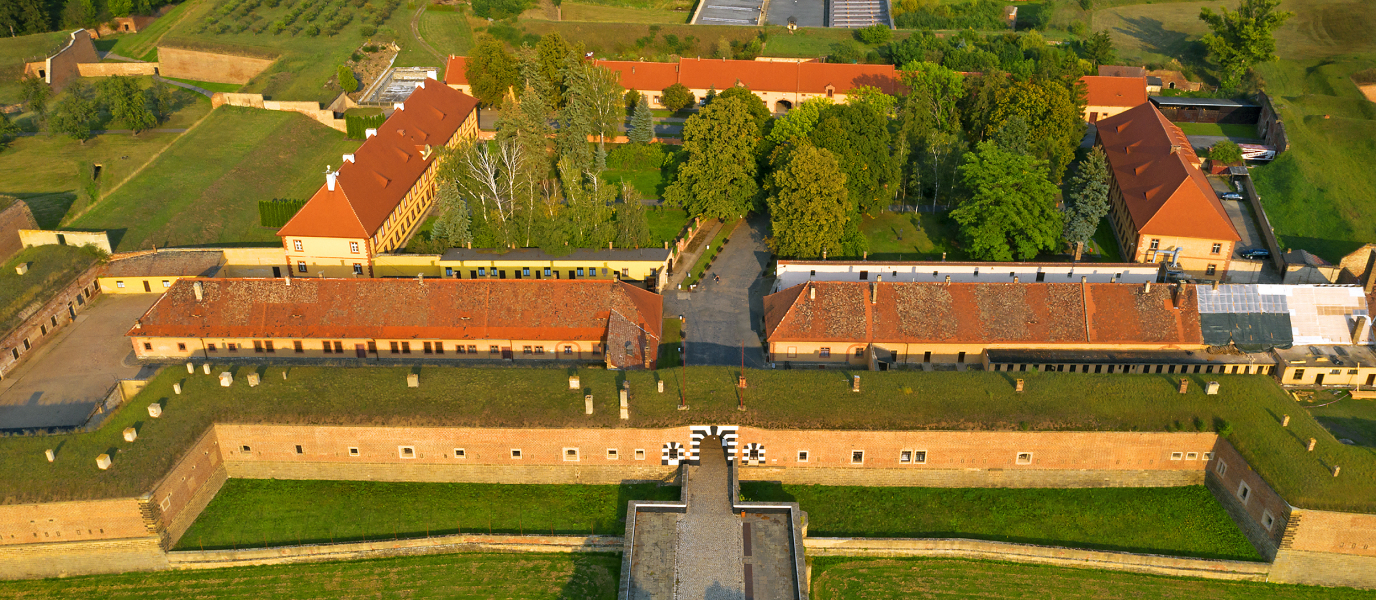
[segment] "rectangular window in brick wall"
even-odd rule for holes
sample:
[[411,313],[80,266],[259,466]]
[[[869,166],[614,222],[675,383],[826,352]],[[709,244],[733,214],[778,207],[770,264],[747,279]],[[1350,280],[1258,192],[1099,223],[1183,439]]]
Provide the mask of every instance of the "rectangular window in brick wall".
[[410,446],[399,446],[399,457],[405,459],[411,459],[416,458],[416,453],[414,447]]
[[1198,460],[1199,454],[1196,452],[1190,452],[1185,454],[1185,460],[1189,461],[1193,461]]
[[457,459],[462,459],[466,458],[466,450],[462,448],[455,448],[454,451],[454,457]]
[[299,455],[304,454],[304,450],[302,445],[295,445],[295,454]]
[[1205,452],[1202,456],[1202,460],[1207,461],[1211,461],[1214,457],[1214,453],[1210,452]]
[[851,456],[851,464],[862,464],[864,461],[864,450],[853,450]]
[[1237,496],[1245,505],[1250,497],[1250,486],[1245,482],[1240,482],[1237,491]]
[[619,458],[618,450],[609,448],[607,451],[606,458],[609,460],[618,460]]
[[804,463],[809,461],[809,451],[803,450],[798,451],[797,458],[797,462]]
[[1275,521],[1274,517],[1268,509],[1263,512],[1262,525],[1269,531],[1273,529]]
[[251,453],[251,447],[247,445],[241,445],[240,451],[243,453]]
[[579,462],[579,450],[576,448],[563,448],[563,460],[567,462]]
[[511,459],[522,459],[522,451],[519,449],[511,449]]
[[1221,476],[1225,475],[1227,471],[1228,467],[1226,462],[1220,460],[1217,464],[1215,468],[1216,473]]
[[349,447],[348,452],[350,456],[356,457],[360,455],[359,448],[355,447]]
[[1170,456],[1170,460],[1175,461],[1179,461],[1183,459],[1183,452],[1173,452]]
[[645,460],[645,449],[634,449],[634,460]]
[[1032,464],[1033,458],[1033,453],[1029,452],[1021,452],[1016,455],[1016,464],[1021,465],[1028,465]]

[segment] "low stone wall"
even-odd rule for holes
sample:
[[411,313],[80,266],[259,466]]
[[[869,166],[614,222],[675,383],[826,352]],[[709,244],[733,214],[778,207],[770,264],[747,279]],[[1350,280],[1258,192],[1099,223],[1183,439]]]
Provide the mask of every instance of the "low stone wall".
[[233,93],[215,93],[212,97],[212,107],[227,105],[278,111],[296,112],[311,118],[324,125],[340,131],[346,131],[347,127],[344,119],[335,118],[333,110],[322,108],[318,102],[282,101],[265,100],[261,94]]
[[273,63],[276,59],[269,59],[218,53],[165,46],[159,46],[158,51],[161,76],[198,81],[238,84],[246,83]]
[[0,579],[24,579],[163,570],[168,568],[167,558],[155,535],[132,538],[89,541],[48,543],[19,546],[0,546]]
[[159,63],[124,63],[87,63],[78,65],[78,71],[81,77],[137,76],[144,76],[155,75],[159,73]]
[[171,569],[201,569],[240,566],[289,564],[307,562],[329,561],[466,552],[535,552],[544,553],[601,552],[610,553],[623,551],[624,538],[613,536],[524,536],[451,535],[422,538],[234,550],[188,551],[168,552],[167,559]]
[[809,556],[900,557],[950,557],[1125,571],[1160,575],[1197,577],[1213,579],[1265,581],[1271,566],[1266,563],[1185,558],[1156,555],[1078,549],[962,539],[805,538],[804,547]]
[[1291,511],[1290,522],[1275,558],[1272,581],[1316,585],[1339,585],[1376,589],[1376,515],[1309,510],[1296,508]]
[[18,232],[22,244],[26,247],[48,245],[63,245],[80,246],[93,245],[108,254],[114,253],[109,240],[108,232],[102,231],[74,231],[25,229]]
[[979,488],[1087,488],[1110,487],[1174,487],[1204,484],[1205,474],[1201,471],[1141,470],[1031,470],[1023,471],[1007,469],[878,469],[745,467],[738,472],[741,481],[767,481],[798,485],[854,486],[879,487],[891,486],[906,487]]

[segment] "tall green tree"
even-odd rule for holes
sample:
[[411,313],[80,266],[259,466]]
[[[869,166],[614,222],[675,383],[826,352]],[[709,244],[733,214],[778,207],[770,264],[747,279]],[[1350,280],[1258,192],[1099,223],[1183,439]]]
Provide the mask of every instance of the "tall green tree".
[[[900,189],[905,195],[913,189],[920,198],[924,170],[923,164],[933,148],[943,158],[949,154],[946,150],[951,148],[956,138],[954,133],[960,130],[960,100],[964,94],[964,76],[960,73],[933,63],[923,62],[909,62],[899,74],[908,90],[902,98],[898,111],[897,133],[894,142],[894,161],[902,167]],[[940,191],[939,185],[934,185],[934,202]],[[909,38],[936,39],[928,35]],[[933,163],[939,165],[945,162],[940,160]]]
[[565,78],[568,88],[568,100],[563,112],[575,113],[590,134],[598,137],[598,152],[603,161],[606,153],[605,142],[607,136],[616,137],[625,119],[624,107],[621,102],[623,91],[619,81],[620,75],[615,71],[575,58],[569,60],[566,66]]
[[1075,259],[1079,260],[1084,246],[1096,231],[1099,223],[1109,211],[1109,174],[1106,156],[1101,148],[1095,147],[1078,166],[1068,184],[1068,193],[1064,210],[1064,238],[1074,246]]
[[150,87],[145,90],[146,102],[157,118],[158,122],[164,122],[169,119],[175,109],[176,100],[174,94],[173,86],[160,81],[154,81]]
[[733,98],[741,100],[762,134],[771,116],[771,112],[762,99],[745,87],[738,85],[718,93],[713,100],[729,99]]
[[894,199],[899,179],[897,166],[891,153],[888,120],[868,104],[855,105],[831,105],[823,111],[809,138],[813,145],[829,150],[837,159],[843,172],[847,175],[848,196],[859,212],[874,216],[887,209]]
[[617,228],[616,245],[623,248],[640,248],[649,245],[651,233],[646,210],[637,191],[628,183],[622,183],[621,188],[621,202],[618,206],[616,213],[616,224]]
[[663,90],[662,89],[661,102],[669,111],[677,111],[691,106],[696,103],[696,98],[689,88],[680,83],[675,83]]
[[6,147],[19,131],[18,125],[11,121],[6,113],[0,112],[0,149]]
[[774,156],[773,167],[766,181],[773,236],[770,240],[771,249],[780,257],[801,258],[818,258],[825,252],[835,255],[842,253],[848,229],[855,229],[854,216],[847,194],[846,177],[833,153],[802,140],[796,145],[781,146]]
[[546,91],[548,104],[554,108],[561,108],[564,103],[564,96],[567,90],[564,80],[564,66],[570,56],[575,55],[575,50],[558,32],[552,32],[541,37],[536,47],[538,67],[538,75],[548,87]]
[[1045,79],[1035,79],[1024,81],[1013,81],[998,92],[991,118],[984,125],[987,129],[972,135],[972,139],[984,140],[992,137],[1014,116],[1022,117],[1027,127],[1027,148],[1033,155],[1048,162],[1049,175],[1054,183],[1060,181],[1083,137],[1084,131],[1083,113],[1084,99],[1076,92],[1076,88],[1062,81]]
[[86,28],[93,27],[96,23],[99,13],[93,0],[67,0],[62,13],[63,26],[70,28]]
[[57,103],[48,122],[49,129],[54,133],[68,136],[82,144],[91,137],[94,122],[98,113],[98,106],[93,92],[88,84],[79,80],[69,85],[63,96]]
[[479,44],[470,54],[467,60],[465,73],[470,84],[474,96],[487,106],[500,106],[502,97],[519,84],[519,69],[515,57],[507,51],[504,43],[497,40],[489,40]]
[[43,79],[36,76],[26,75],[21,80],[21,94],[24,102],[30,111],[37,113],[41,119],[46,115],[48,108],[48,101],[51,91],[48,85]]
[[108,0],[106,3],[106,9],[113,17],[128,17],[135,9],[135,4],[133,0]]
[[466,202],[461,196],[457,187],[452,180],[440,182],[438,186],[438,201],[439,215],[431,230],[432,251],[441,253],[450,248],[464,247],[473,241],[471,229],[471,216]]
[[1007,151],[1020,154],[1028,152],[1028,142],[1029,130],[1026,120],[1017,114],[1008,119],[994,135],[993,140],[997,145]]
[[807,138],[815,127],[822,111],[833,104],[832,100],[821,96],[817,96],[806,100],[776,119],[767,136],[769,143],[780,144],[786,143],[794,139]]
[[1295,13],[1276,10],[1282,0],[1240,0],[1237,11],[1230,11],[1224,7],[1218,14],[1207,7],[1202,8],[1199,18],[1209,26],[1211,32],[1204,35],[1202,41],[1208,50],[1210,58],[1220,67],[1223,87],[1229,89],[1237,89],[1245,73],[1254,66],[1275,59],[1275,48],[1274,31]]
[[888,117],[892,117],[898,99],[876,87],[868,85],[860,85],[851,89],[847,95],[846,103],[854,105],[864,105],[869,107],[879,114]]
[[647,100],[643,94],[638,94],[639,98],[635,105],[631,120],[631,124],[628,134],[629,140],[634,143],[644,144],[654,140],[654,124],[652,114]]
[[146,98],[137,80],[129,77],[113,76],[101,80],[100,87],[102,98],[110,114],[115,121],[122,124],[136,135],[141,131],[155,126],[158,120],[156,114],[148,108]]
[[975,152],[966,154],[960,169],[963,184],[971,197],[949,214],[960,225],[961,235],[971,256],[978,260],[993,261],[1031,260],[1042,250],[1056,250],[1062,228],[1062,216],[1055,206],[1056,187],[1048,179],[1046,163],[1028,156],[1008,152],[991,142],[980,142]]
[[691,216],[734,218],[756,210],[758,202],[758,192],[756,151],[761,139],[759,129],[742,99],[727,99],[710,104],[685,122],[682,135],[686,161],[679,167],[677,177],[665,192],[666,201],[671,205],[685,208]]
[[1244,161],[1241,149],[1237,144],[1229,140],[1221,140],[1213,145],[1209,150],[1208,157],[1216,163],[1225,164],[1232,164]]
[[340,64],[337,69],[337,79],[342,90],[346,93],[352,93],[358,89],[359,83],[351,68],[346,65]]
[[1082,56],[1096,67],[1102,65],[1110,65],[1116,62],[1116,53],[1110,36],[1107,31],[1100,31],[1091,35],[1078,45]]

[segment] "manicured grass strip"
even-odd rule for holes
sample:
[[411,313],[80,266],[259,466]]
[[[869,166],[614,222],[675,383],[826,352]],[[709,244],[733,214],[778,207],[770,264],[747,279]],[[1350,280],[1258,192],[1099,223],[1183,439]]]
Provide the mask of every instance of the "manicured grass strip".
[[166,78],[170,80],[188,84],[204,89],[211,92],[221,92],[228,93],[235,92],[241,88],[243,84],[209,82],[186,79]]
[[[1376,513],[1376,459],[1369,448],[1342,445],[1268,377],[1193,374],[1187,394],[1178,394],[1178,376],[1020,372],[1027,390],[1018,395],[1008,372],[863,372],[862,393],[851,393],[848,370],[751,370],[744,412],[737,410],[736,367],[692,367],[686,378],[689,411],[676,411],[684,374],[679,369],[619,372],[581,367],[582,385],[599,397],[615,397],[619,377],[625,377],[636,396],[629,421],[620,421],[615,410],[584,415],[582,394],[567,389],[568,368],[487,368],[421,367],[422,388],[405,387],[411,367],[356,368],[231,366],[220,363],[211,370],[236,372],[234,387],[221,388],[214,376],[187,374],[182,366],[167,367],[96,432],[55,436],[0,438],[0,495],[7,503],[136,496],[146,492],[212,423],[353,424],[384,426],[576,427],[664,427],[717,422],[759,427],[858,430],[1018,430],[1023,421],[1030,430],[1093,431],[1162,431],[1176,423],[1231,421],[1231,440],[1251,466],[1291,503],[1302,508]],[[97,470],[93,457],[114,447],[118,450],[109,471]],[[164,416],[150,421],[144,408],[152,402],[164,402]],[[140,423],[138,442],[124,443],[120,430]],[[263,375],[259,387],[241,384],[251,367]],[[1202,393],[1206,380],[1221,382],[1217,396]],[[48,464],[43,455],[47,448],[58,448],[56,463]],[[665,394],[634,392],[655,389],[657,379],[665,380]],[[1289,428],[1280,427],[1280,415],[1291,415]],[[1306,453],[1305,442],[1316,437],[1315,451]],[[1341,465],[1341,477],[1332,476],[1331,465]],[[180,381],[184,392],[174,395],[172,386]]]
[[129,251],[154,247],[218,244],[278,243],[274,230],[259,226],[258,201],[279,198],[308,198],[322,183],[324,166],[340,164],[340,155],[354,151],[360,143],[344,140],[344,135],[299,114],[226,106],[216,109],[200,125],[180,137],[141,172],[72,223],[75,228],[110,230],[116,251]]
[[681,343],[682,345],[681,325],[683,325],[677,315],[663,319],[660,345],[657,362],[657,367],[661,369],[673,368],[682,365]]
[[68,598],[100,598],[110,600],[184,600],[190,598],[209,600],[401,599],[518,600],[614,600],[617,596],[621,557],[614,554],[513,554],[462,553],[372,560],[147,573],[135,573],[21,581],[0,581],[0,598],[23,598],[29,600]]
[[[864,217],[859,228],[868,241],[868,259],[873,260],[937,260],[945,257],[949,260],[962,260],[966,254],[955,245],[959,234],[956,225],[946,213],[899,213],[885,212],[875,218]],[[920,203],[921,199],[909,198],[910,202],[916,201]],[[852,257],[837,257],[860,259],[860,254]]]
[[230,479],[180,540],[177,549],[184,550],[275,546],[422,537],[457,534],[623,534],[626,505],[629,500],[678,500],[680,489],[651,483],[612,485],[508,485],[490,484]]
[[[26,248],[0,266],[0,334],[8,332],[22,322],[19,317],[22,311],[31,305],[37,307],[46,302],[59,290],[72,282],[75,278],[98,260],[98,252],[83,247],[49,245]],[[29,271],[23,275],[17,274],[16,267],[29,262]]]
[[1215,600],[1368,600],[1376,598],[1376,592],[1351,589],[1160,576],[1124,572],[954,559],[862,559],[838,557],[819,557],[811,561],[813,571],[811,595],[812,600],[866,600],[912,598],[973,599],[977,598],[1087,600],[1151,598],[1189,600],[1204,598]]
[[1045,489],[857,487],[800,485],[781,485],[771,482],[742,482],[741,493],[750,501],[798,502],[809,515],[809,535],[827,537],[879,537],[958,538],[1219,559],[1261,561],[1261,557],[1205,487]]

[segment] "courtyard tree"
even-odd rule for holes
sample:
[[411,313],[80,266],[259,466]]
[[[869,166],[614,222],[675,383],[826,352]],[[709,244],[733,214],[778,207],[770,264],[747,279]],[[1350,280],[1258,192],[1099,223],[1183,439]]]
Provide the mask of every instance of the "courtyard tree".
[[141,131],[155,126],[158,120],[157,115],[147,107],[147,99],[137,80],[129,77],[114,76],[101,80],[100,87],[102,98],[113,120],[132,130],[135,135]]
[[154,81],[152,85],[144,91],[147,104],[153,112],[159,122],[164,122],[170,118],[176,107],[176,102],[172,86],[160,81]]
[[833,104],[832,100],[824,97],[820,96],[805,100],[780,117],[776,118],[773,126],[770,130],[767,139],[771,144],[783,144],[795,139],[808,137],[814,129],[822,111]]
[[857,212],[874,216],[887,209],[893,200],[899,179],[897,166],[890,151],[890,137],[887,119],[868,104],[854,105],[831,105],[823,111],[809,138],[813,145],[829,150],[836,158],[842,171],[846,174],[849,200],[855,205]]
[[565,78],[568,87],[566,112],[574,113],[576,119],[585,126],[588,133],[598,137],[599,171],[605,159],[605,140],[607,136],[617,137],[625,118],[624,106],[621,101],[623,93],[619,73],[591,62],[585,62],[575,58],[567,62]]
[[949,214],[959,225],[966,249],[973,259],[986,261],[1030,260],[1043,250],[1054,250],[1057,246],[1062,228],[1062,215],[1056,210],[1055,201],[1056,188],[1048,179],[1046,163],[1026,155],[1010,153],[992,142],[980,142],[974,152],[967,153],[960,168],[962,182],[971,197]]
[[646,209],[642,202],[639,194],[631,184],[622,182],[620,194],[622,200],[616,211],[616,246],[624,248],[640,248],[649,244],[651,234]]
[[663,105],[670,111],[677,111],[696,104],[696,98],[689,88],[680,83],[675,83],[662,91],[661,100]]
[[68,136],[82,144],[92,136],[93,123],[97,117],[98,109],[95,98],[90,86],[79,80],[69,85],[63,96],[57,103],[47,124],[53,133]]
[[470,54],[467,60],[465,74],[470,83],[473,95],[487,106],[499,106],[503,97],[519,83],[519,72],[516,58],[508,52],[503,42],[496,40],[489,40],[479,44]]
[[687,156],[686,160],[679,168],[677,178],[665,191],[665,199],[671,205],[685,208],[693,216],[732,218],[742,216],[756,209],[758,192],[756,151],[760,141],[759,129],[742,99],[729,98],[712,103],[686,121],[682,131],[683,149]]
[[856,216],[847,197],[846,176],[832,152],[814,146],[804,139],[795,145],[781,146],[774,155],[773,168],[766,182],[773,237],[769,240],[772,251],[780,257],[801,258],[818,258],[826,251],[834,256],[842,251],[847,229],[857,229]]
[[761,98],[752,92],[746,87],[738,85],[727,89],[716,95],[713,101],[734,98],[741,100],[743,105],[749,113],[759,129],[763,133],[771,116],[770,110]]
[[991,119],[982,125],[987,128],[971,137],[980,140],[990,139],[1014,116],[1022,117],[1027,127],[1027,149],[1033,156],[1047,161],[1051,180],[1059,183],[1083,137],[1084,129],[1083,114],[1084,98],[1075,93],[1073,86],[1059,80],[1047,79],[1033,79],[1025,81],[1013,81],[998,91]]
[[18,133],[19,129],[18,125],[11,121],[6,113],[0,112],[0,150],[7,146],[9,142],[13,140],[14,136]]
[[1235,12],[1223,7],[1217,14],[1207,7],[1201,8],[1199,18],[1207,24],[1210,30],[1202,39],[1211,59],[1221,70],[1220,80],[1225,89],[1237,89],[1247,71],[1257,64],[1268,62],[1275,59],[1275,48],[1274,31],[1295,13],[1276,10],[1282,0],[1241,0]]
[[1068,194],[1064,209],[1064,222],[1063,237],[1073,245],[1075,260],[1080,259],[1084,246],[1094,234],[1100,222],[1109,211],[1109,172],[1106,156],[1101,148],[1096,147],[1080,162],[1068,183]]
[[553,32],[543,36],[535,47],[538,67],[537,72],[532,74],[539,77],[546,86],[547,101],[551,107],[558,108],[563,106],[566,89],[564,79],[563,68],[569,57],[575,54],[574,48],[564,40],[558,32]]
[[471,229],[471,215],[466,202],[460,195],[458,188],[452,179],[438,183],[438,202],[439,216],[431,229],[431,251],[441,253],[451,248],[463,247],[473,241]]
[[850,90],[846,99],[846,104],[868,106],[881,115],[892,118],[897,101],[895,97],[874,86],[866,85],[858,85]]
[[1213,145],[1209,150],[1208,157],[1214,162],[1220,164],[1232,164],[1241,163],[1243,159],[1241,148],[1234,142],[1227,140],[1221,140]]
[[654,137],[654,124],[652,114],[644,94],[636,93],[639,97],[635,105],[631,119],[631,125],[627,135],[630,142],[642,144],[649,143]]

